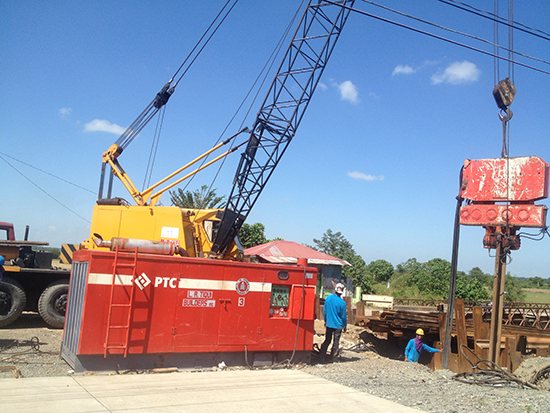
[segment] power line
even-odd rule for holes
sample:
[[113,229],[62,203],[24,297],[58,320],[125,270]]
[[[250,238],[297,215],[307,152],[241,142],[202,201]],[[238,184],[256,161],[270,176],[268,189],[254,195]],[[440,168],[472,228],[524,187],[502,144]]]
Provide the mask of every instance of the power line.
[[91,222],[85,218],[80,215],[76,212],[65,205],[54,197],[48,193],[42,188],[35,183],[16,168],[3,157],[0,154],[0,158],[5,162],[17,172],[24,178],[30,182],[33,185],[61,206],[80,218],[87,222],[91,224]]
[[[0,151],[0,155],[7,157],[25,165],[41,172],[51,176],[64,182],[71,185],[88,192],[95,194],[95,192],[71,182],[50,173],[34,166],[11,156]],[[2,158],[5,162],[9,164],[6,160]]]
[[[364,2],[372,5],[403,16],[437,28],[444,30],[467,37],[486,43],[496,48],[499,48],[509,52],[509,58],[511,53],[520,55],[526,58],[534,60],[550,65],[550,62],[515,51],[511,47],[507,48],[503,46],[498,45],[496,42],[492,42],[480,37],[456,30],[448,28],[444,26],[428,21],[382,5],[368,0],[361,0]],[[495,53],[497,53],[496,49],[495,49]]]
[[326,0],[328,3],[338,5],[343,8],[345,8],[360,14],[388,23],[422,34],[459,46],[496,58],[506,61],[510,61],[515,64],[549,75],[550,75],[550,71],[546,71],[526,64],[508,59],[472,46],[467,45],[441,36],[400,23],[366,12],[347,6],[335,3],[329,0]]
[[[455,0],[437,0],[440,2],[448,5],[462,10],[479,16],[499,23],[516,29],[540,38],[546,40],[550,41],[550,34],[538,29],[530,28],[530,27],[515,21],[508,21],[500,17],[495,13],[495,14],[485,11],[476,8],[465,3],[459,2]],[[536,32],[541,34],[534,33]]]

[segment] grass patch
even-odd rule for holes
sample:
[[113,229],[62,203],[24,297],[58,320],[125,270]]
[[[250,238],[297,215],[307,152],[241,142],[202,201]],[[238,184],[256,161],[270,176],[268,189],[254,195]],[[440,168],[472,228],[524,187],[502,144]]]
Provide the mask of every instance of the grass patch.
[[523,290],[525,294],[525,302],[532,303],[550,303],[550,290],[534,289],[523,289]]

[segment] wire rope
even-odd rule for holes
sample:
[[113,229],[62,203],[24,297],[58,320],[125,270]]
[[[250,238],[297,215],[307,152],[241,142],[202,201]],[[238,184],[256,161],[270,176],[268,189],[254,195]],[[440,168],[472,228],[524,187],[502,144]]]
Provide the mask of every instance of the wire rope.
[[[215,143],[217,145],[229,128],[245,104],[252,92],[256,89],[256,93],[247,110],[240,124],[239,129],[242,129],[244,124],[254,105],[265,82],[270,71],[275,63],[275,57],[279,54],[285,39],[293,26],[300,10],[305,2],[305,0],[303,0],[297,9],[270,55],[269,57],[251,86],[233,115]],[[224,158],[221,162],[213,178],[208,190],[209,193],[218,178],[225,163],[228,158]],[[195,174],[187,183],[182,190],[185,190],[193,180],[196,175]],[[194,211],[204,208],[204,204],[195,208]],[[203,165],[207,160],[207,157],[202,162]],[[261,83],[258,85],[259,80],[262,79]],[[234,143],[232,141],[231,147],[232,149]]]
[[90,221],[83,217],[73,210],[54,197],[29,178],[16,168],[9,162],[1,156],[0,157],[5,162],[18,173],[38,189],[54,201],[75,215],[82,219],[88,223],[92,223]]
[[[51,176],[68,184],[76,187],[83,190],[91,193],[95,195],[97,193],[96,192],[83,187],[64,179],[32,165],[7,154],[0,152],[0,155],[7,157],[25,165],[39,171],[43,173]],[[6,160],[2,158],[4,161]]]
[[[420,22],[443,30],[473,39],[479,41],[486,43],[494,47],[494,53],[498,55],[498,49],[503,49],[509,53],[514,53],[523,57],[537,61],[546,64],[550,65],[550,62],[545,60],[522,53],[515,51],[509,46],[509,48],[499,45],[497,41],[492,42],[483,38],[443,26],[408,14],[388,7],[374,2],[369,0],[362,0],[362,2],[384,9],[391,12]],[[497,25],[497,22],[494,23]]]
[[[525,25],[518,22],[512,21],[511,23],[504,19],[498,16],[498,12],[492,13],[478,9],[465,3],[460,2],[453,0],[437,0],[440,2],[477,15],[484,18],[491,20],[496,21],[504,25],[513,25],[516,29],[545,40],[550,41],[550,34],[538,29],[531,28]],[[541,33],[539,34],[533,32],[535,32]]]
[[151,179],[159,143],[160,139],[160,136],[165,115],[166,110],[166,106],[163,106],[161,114],[157,120],[157,123],[152,144],[150,153],[143,184],[142,190],[143,190],[150,185],[150,181]]
[[[495,57],[501,60],[508,61],[508,58],[497,56],[493,53],[456,41],[422,30],[388,19],[344,5],[340,5],[340,7],[345,8],[362,15],[369,17],[394,25],[431,37],[474,51],[490,56]],[[550,71],[543,70],[520,62],[514,61],[513,63],[545,74],[550,75]],[[330,0],[325,0],[330,4],[337,4]]]

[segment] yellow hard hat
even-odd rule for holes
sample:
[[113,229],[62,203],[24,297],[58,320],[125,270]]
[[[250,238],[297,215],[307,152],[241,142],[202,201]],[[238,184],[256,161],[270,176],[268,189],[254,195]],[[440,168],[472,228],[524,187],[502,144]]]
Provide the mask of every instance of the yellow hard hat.
[[419,335],[424,335],[424,333],[423,329],[420,328],[416,330],[416,334]]

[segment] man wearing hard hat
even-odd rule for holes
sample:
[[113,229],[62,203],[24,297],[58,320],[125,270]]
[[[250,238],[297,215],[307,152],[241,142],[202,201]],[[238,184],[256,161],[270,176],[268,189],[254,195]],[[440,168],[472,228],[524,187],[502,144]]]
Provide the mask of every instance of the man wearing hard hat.
[[440,352],[440,350],[431,347],[427,345],[422,341],[424,334],[424,330],[420,328],[416,330],[416,337],[408,342],[407,346],[405,350],[405,361],[412,362],[418,362],[421,352],[425,350],[431,353]]

